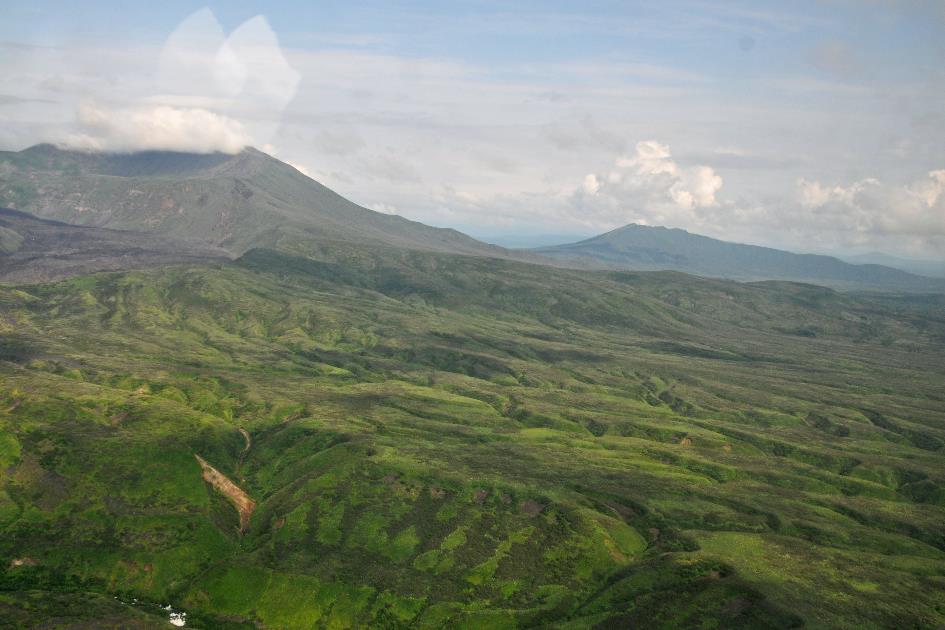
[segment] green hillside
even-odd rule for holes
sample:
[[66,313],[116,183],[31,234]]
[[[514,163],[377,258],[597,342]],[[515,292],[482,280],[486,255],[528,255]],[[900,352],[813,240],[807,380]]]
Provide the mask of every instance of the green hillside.
[[[945,623],[945,322],[943,297],[852,296],[808,285],[701,280],[675,273],[578,272],[498,260],[322,241],[278,250],[254,249],[235,262],[84,276],[54,284],[0,288],[0,626],[29,627],[42,621],[68,627],[167,627],[165,605],[187,612],[188,628],[414,627],[787,628],[937,627]],[[198,455],[256,502],[247,529],[240,533],[237,510],[202,474]]]

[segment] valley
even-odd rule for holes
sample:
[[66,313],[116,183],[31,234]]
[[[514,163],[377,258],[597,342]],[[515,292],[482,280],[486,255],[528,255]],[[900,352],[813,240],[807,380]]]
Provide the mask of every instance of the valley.
[[[939,624],[945,555],[942,394],[943,298],[854,297],[811,286],[700,280],[679,274],[573,271],[488,259],[342,244],[305,255],[254,249],[233,263],[113,273],[3,289],[2,536],[0,555],[36,558],[35,566],[4,566],[0,606],[9,620],[27,614],[29,592],[56,594],[45,614],[76,615],[75,599],[115,593],[124,601],[168,602],[187,613],[188,627],[443,627],[620,627],[625,625],[848,628]],[[202,477],[198,457],[212,463],[258,502],[248,522]]]

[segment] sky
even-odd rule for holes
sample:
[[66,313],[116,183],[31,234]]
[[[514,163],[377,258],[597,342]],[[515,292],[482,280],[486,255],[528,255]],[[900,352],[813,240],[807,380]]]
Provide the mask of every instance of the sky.
[[0,149],[19,150],[43,141],[86,150],[131,151],[148,149],[234,152],[249,144],[266,151],[362,205],[507,244],[561,243],[634,223],[675,227],[723,239],[802,251],[848,254],[880,251],[906,257],[945,260],[945,1],[822,0],[817,2],[487,2],[246,2],[204,3],[48,2],[6,0],[0,22]]

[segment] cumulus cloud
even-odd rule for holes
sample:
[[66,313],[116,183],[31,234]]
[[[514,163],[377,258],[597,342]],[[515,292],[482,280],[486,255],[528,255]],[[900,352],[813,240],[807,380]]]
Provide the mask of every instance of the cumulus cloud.
[[140,92],[130,102],[109,102],[107,95],[94,102],[82,101],[76,109],[76,129],[66,135],[63,144],[89,150],[130,151],[151,149],[196,152],[237,152],[249,144],[265,145],[275,134],[280,123],[280,114],[295,95],[300,76],[288,63],[282,53],[275,34],[264,17],[257,16],[243,23],[227,37],[210,9],[201,9],[184,20],[167,39],[160,54],[156,78],[149,90]]
[[676,202],[688,208],[717,206],[716,194],[722,188],[723,180],[711,167],[699,166],[682,173],[680,182],[674,185],[674,195],[684,195],[682,202],[678,198]]
[[206,153],[217,151],[228,153],[238,152],[250,142],[250,138],[240,122],[205,109],[195,108],[179,108],[167,106],[144,106],[118,109],[102,107],[92,102],[85,102],[80,105],[77,112],[77,121],[80,131],[67,137],[65,144],[87,150],[133,151],[144,150],[167,150]]
[[[941,256],[945,242],[945,169],[929,171],[925,176],[908,183],[892,183],[869,177],[851,181],[827,183],[817,179],[797,179],[793,199],[720,198],[723,181],[711,166],[685,166],[676,161],[669,146],[656,140],[637,142],[632,153],[617,158],[609,172],[587,174],[553,212],[563,217],[580,210],[583,216],[582,225],[610,229],[630,222],[683,228],[723,239],[761,243],[803,251],[837,251],[880,248],[884,244],[894,244],[897,251],[925,255]],[[539,207],[555,207],[552,202]]]
[[872,188],[880,186],[880,181],[870,178],[858,181],[846,186],[839,185],[827,186],[818,181],[811,181],[801,178],[798,182],[798,200],[803,207],[809,209],[823,208],[831,204],[850,205],[855,205],[857,198]]
[[798,180],[797,185],[797,197],[800,207],[790,221],[800,223],[807,230],[825,230],[852,244],[873,242],[884,237],[909,238],[917,241],[945,240],[945,170],[932,170],[927,176],[906,185],[889,184],[874,178],[868,178],[847,184],[825,185],[818,181]]
[[601,186],[600,182],[595,174],[586,175],[582,184],[582,188],[584,192],[590,195],[596,195],[599,191]]
[[945,194],[945,169],[941,170],[929,171],[927,180],[921,180],[909,188],[910,192],[925,203],[930,208],[935,207],[938,202]]
[[669,146],[653,140],[637,142],[634,152],[617,158],[608,173],[586,175],[575,197],[588,210],[604,213],[615,220],[622,212],[626,219],[641,222],[677,222],[698,215],[701,209],[714,207],[719,204],[716,196],[724,184],[722,179],[710,166],[682,167],[674,160]]
[[[620,169],[630,169],[643,176],[657,176],[663,174],[675,176],[679,170],[672,158],[669,147],[653,140],[637,142],[636,151],[633,156],[621,156],[616,161],[616,166]],[[618,171],[612,171],[611,176],[616,179],[622,178],[626,173]]]

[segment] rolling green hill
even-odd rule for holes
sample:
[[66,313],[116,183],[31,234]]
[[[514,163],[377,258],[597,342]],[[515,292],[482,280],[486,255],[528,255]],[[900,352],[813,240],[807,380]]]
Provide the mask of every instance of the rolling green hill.
[[0,204],[42,217],[82,225],[151,232],[169,236],[203,240],[238,254],[254,247],[272,247],[320,239],[386,244],[405,248],[482,256],[537,259],[534,255],[514,252],[482,243],[454,230],[435,228],[397,216],[378,213],[352,203],[288,165],[250,147],[237,155],[211,154],[206,155],[155,151],[129,154],[86,153],[59,149],[51,145],[38,145],[19,152],[0,152]]
[[[945,363],[945,298],[938,296],[856,296],[809,285],[702,280],[674,272],[574,271],[508,261],[324,240],[303,247],[250,250],[236,261],[93,275],[50,284],[0,288],[0,626],[26,627],[51,620],[67,627],[166,627],[166,604],[188,613],[188,628],[416,627],[694,628],[843,628],[936,627],[945,623]],[[245,532],[224,487],[209,480],[198,456],[255,502]]]
[[718,277],[745,281],[766,280],[785,280],[818,284],[843,289],[878,289],[898,291],[926,291],[945,292],[945,281],[911,274],[894,268],[875,264],[851,264],[829,256],[793,253],[769,248],[721,241],[682,230],[631,224],[601,235],[575,243],[539,248],[533,251],[543,256],[574,264],[595,266],[599,268],[647,270],[674,270],[706,277]]

